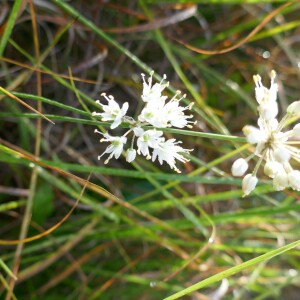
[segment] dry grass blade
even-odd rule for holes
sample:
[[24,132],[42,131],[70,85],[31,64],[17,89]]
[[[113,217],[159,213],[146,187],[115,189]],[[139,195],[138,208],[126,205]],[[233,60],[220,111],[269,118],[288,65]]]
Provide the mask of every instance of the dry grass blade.
[[19,240],[4,240],[0,239],[0,245],[14,245],[24,243],[26,243],[39,239],[48,235],[61,226],[70,216],[73,212],[80,200],[85,190],[90,178],[91,174],[90,174],[85,182],[85,183],[78,198],[69,211],[61,220],[50,228],[39,234]]
[[41,113],[37,110],[31,106],[29,105],[25,102],[14,95],[12,94],[8,91],[2,87],[0,87],[0,91],[6,95],[13,100],[17,101],[18,102],[32,111],[39,115],[46,120],[55,125],[55,123],[48,118],[43,114]]
[[198,48],[183,42],[177,39],[175,39],[177,42],[183,45],[187,48],[195,52],[200,54],[211,55],[222,54],[227,53],[238,48],[245,43],[258,32],[273,18],[281,11],[285,8],[292,4],[293,4],[293,2],[289,2],[282,5],[274,10],[265,17],[250,33],[235,44],[229,47],[223,49],[217,50],[207,50]]
[[[38,67],[32,66],[31,65],[19,62],[12,59],[7,58],[3,57],[0,57],[0,60],[4,61],[17,66],[27,69],[31,71],[38,72],[52,76],[52,75],[57,76],[61,78],[70,79],[70,78],[68,75],[52,72],[44,70]],[[71,78],[75,81],[77,81],[91,84],[95,84],[98,82],[94,80],[89,80],[81,78],[75,76]],[[104,48],[103,53],[101,53],[102,57],[105,57],[106,53],[106,51]]]
[[36,158],[31,154],[1,139],[0,138],[0,143],[9,147],[11,152],[12,150],[16,155],[34,163],[35,164],[45,168],[50,169],[66,177],[68,177],[74,180],[78,183],[84,186],[86,183],[88,188],[106,197],[116,203],[130,210],[148,220],[163,227],[163,228],[186,240],[194,240],[192,238],[182,232],[177,230],[171,226],[157,218],[151,215],[144,211],[140,210],[136,207],[131,204],[130,203],[118,198],[101,187],[97,185],[86,181],[75,175],[55,167],[49,165],[43,162]]

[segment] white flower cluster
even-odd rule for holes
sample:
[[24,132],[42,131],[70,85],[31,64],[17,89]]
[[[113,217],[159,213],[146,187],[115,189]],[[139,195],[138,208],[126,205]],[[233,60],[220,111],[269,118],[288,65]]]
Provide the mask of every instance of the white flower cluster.
[[242,187],[244,196],[248,195],[255,188],[258,181],[256,175],[261,163],[265,160],[264,169],[264,173],[273,180],[274,189],[278,191],[290,187],[295,190],[300,191],[300,171],[294,170],[290,162],[293,160],[300,163],[300,151],[296,146],[300,144],[300,124],[295,125],[292,130],[284,132],[282,131],[289,123],[294,115],[300,115],[300,101],[296,101],[289,105],[286,114],[279,123],[276,117],[278,113],[277,95],[278,86],[275,82],[276,73],[272,70],[271,75],[271,85],[269,89],[263,86],[260,75],[254,75],[254,81],[256,85],[255,92],[258,105],[258,111],[259,115],[258,122],[258,128],[253,126],[247,125],[242,129],[249,143],[255,145],[255,152],[245,159],[240,158],[235,161],[232,166],[232,174],[235,176],[243,176],[246,172],[248,168],[248,161],[256,155],[259,158],[253,172],[248,174],[243,178]]
[[[115,136],[95,130],[95,132],[104,135],[100,142],[109,142],[110,144],[102,154],[97,158],[99,159],[105,154],[110,154],[108,158],[104,161],[106,165],[113,156],[118,159],[124,149],[129,133],[133,133],[130,147],[126,152],[126,161],[131,162],[136,158],[136,154],[143,155],[146,159],[154,161],[157,158],[161,165],[165,161],[171,168],[180,173],[180,171],[175,164],[176,159],[184,163],[188,161],[182,154],[187,154],[192,150],[182,148],[179,144],[183,142],[172,139],[166,140],[163,136],[163,131],[157,129],[159,128],[173,127],[182,128],[186,127],[191,128],[195,122],[191,121],[192,115],[185,115],[185,111],[192,108],[192,104],[184,107],[180,106],[180,102],[185,96],[179,97],[181,92],[177,91],[175,95],[167,102],[167,96],[162,95],[163,90],[167,87],[169,83],[165,82],[166,76],[164,75],[163,80],[159,83],[152,84],[153,71],[147,81],[142,73],[143,83],[143,92],[141,97],[145,105],[138,117],[137,121],[126,115],[129,106],[127,102],[123,104],[121,108],[111,95],[102,94],[108,103],[107,105],[101,104],[99,100],[95,101],[102,107],[103,112],[99,113],[93,111],[92,116],[100,116],[102,121],[112,121],[110,128],[115,129],[123,122],[130,124],[130,129],[121,136]],[[148,125],[154,127],[154,129],[143,129]],[[134,147],[136,141],[137,151]]]

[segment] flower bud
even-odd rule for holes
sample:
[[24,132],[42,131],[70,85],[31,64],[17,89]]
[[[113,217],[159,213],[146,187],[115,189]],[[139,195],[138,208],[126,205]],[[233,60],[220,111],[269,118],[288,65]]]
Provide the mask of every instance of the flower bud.
[[243,179],[242,184],[243,197],[244,197],[250,193],[254,190],[256,186],[258,181],[257,177],[256,177],[251,174],[247,174]]
[[264,169],[264,174],[270,177],[270,178],[274,178],[275,177],[277,173],[284,171],[284,169],[281,163],[274,161],[269,161],[265,164]]
[[289,105],[287,109],[287,113],[292,114],[296,114],[296,115],[300,114],[300,101],[295,101]]
[[296,124],[293,129],[293,137],[298,138],[296,139],[300,139],[300,123],[298,124]]
[[288,180],[290,185],[293,190],[295,190],[300,191],[300,171],[296,170],[294,170],[288,173]]
[[233,176],[239,177],[244,175],[248,168],[248,164],[246,160],[242,158],[238,158],[233,164],[231,170]]
[[277,173],[273,180],[273,186],[276,191],[284,190],[285,188],[289,186],[289,182],[287,174],[284,172],[280,172],[282,173]]
[[126,155],[126,161],[130,163],[131,162],[135,159],[136,155],[136,150],[132,148],[131,148],[127,150]]
[[276,160],[280,163],[283,163],[288,162],[291,156],[291,154],[289,150],[285,148],[281,147],[283,148],[277,148],[274,152],[274,156]]

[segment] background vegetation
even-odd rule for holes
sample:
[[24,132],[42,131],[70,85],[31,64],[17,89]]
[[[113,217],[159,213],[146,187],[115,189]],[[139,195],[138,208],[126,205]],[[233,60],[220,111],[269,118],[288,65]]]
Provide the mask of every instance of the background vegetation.
[[[231,164],[237,157],[249,154],[253,149],[246,144],[241,131],[245,124],[255,125],[257,116],[252,75],[259,73],[267,86],[272,68],[278,73],[280,111],[299,98],[300,60],[300,3],[272,1],[177,1],[101,1],[26,1],[16,0],[0,2],[0,142],[1,177],[0,188],[1,299],[164,299],[261,299],[298,299],[300,291],[299,258],[299,194],[289,190],[274,192],[269,181],[261,175],[261,183],[249,197],[242,198],[241,180],[231,177]],[[189,163],[180,166],[182,174],[173,173],[169,168],[140,158],[130,165],[122,158],[104,166],[96,157],[108,146],[99,142],[99,137],[93,133],[96,126],[106,128],[110,125],[92,118],[90,112],[99,108],[94,104],[102,92],[113,94],[120,103],[129,101],[129,115],[139,114],[141,106],[141,73],[149,73],[153,68],[157,80],[166,73],[170,82],[169,97],[178,89],[187,94],[187,102],[195,102],[193,112],[197,125],[188,132],[178,130],[166,132],[167,136],[182,139],[184,148],[193,148]],[[222,278],[228,278],[220,288]]]

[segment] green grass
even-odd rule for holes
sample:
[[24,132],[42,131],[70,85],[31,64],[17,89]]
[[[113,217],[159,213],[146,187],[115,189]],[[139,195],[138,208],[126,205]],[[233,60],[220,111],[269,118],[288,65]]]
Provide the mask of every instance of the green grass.
[[[237,157],[245,157],[254,150],[246,141],[241,130],[245,124],[255,125],[257,119],[253,75],[260,73],[267,86],[269,70],[277,70],[279,87],[279,105],[281,112],[293,101],[299,99],[298,25],[299,3],[287,4],[283,1],[194,1],[194,14],[191,18],[191,1],[82,1],[53,0],[45,2],[16,1],[3,4],[0,28],[0,165],[0,225],[0,299],[11,299],[202,299],[218,290],[222,279],[228,278],[229,287],[220,299],[228,300],[249,299],[297,299],[300,291],[299,261],[300,251],[299,233],[300,217],[299,193],[291,190],[275,192],[269,179],[259,172],[260,182],[250,196],[242,198],[241,178],[234,178],[230,171],[232,163]],[[181,174],[172,171],[168,165],[160,165],[139,157],[129,165],[123,156],[106,164],[96,159],[107,147],[94,132],[95,128],[118,134],[129,128],[129,124],[123,124],[115,132],[109,129],[110,123],[91,116],[91,112],[100,108],[95,102],[103,91],[113,95],[120,103],[129,101],[129,115],[137,116],[142,106],[142,86],[141,73],[149,74],[152,69],[157,82],[166,74],[170,83],[165,92],[170,98],[178,89],[187,94],[185,105],[194,102],[192,112],[197,123],[192,129],[164,129],[165,136],[183,141],[182,148],[193,149],[186,164],[178,164]],[[228,49],[252,33],[237,49],[218,54],[196,53],[177,41],[208,51]]]

